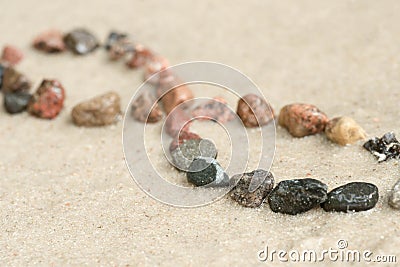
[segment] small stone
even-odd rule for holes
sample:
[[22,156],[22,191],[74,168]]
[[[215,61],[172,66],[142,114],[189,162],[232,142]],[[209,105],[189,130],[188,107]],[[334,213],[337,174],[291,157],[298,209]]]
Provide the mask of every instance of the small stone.
[[281,110],[279,116],[279,125],[287,129],[292,136],[297,137],[302,137],[319,133],[324,131],[325,127],[328,122],[328,117],[315,106],[308,104],[297,104],[285,105]]
[[[187,85],[182,85],[176,88],[172,87],[168,87],[168,92],[164,94],[161,94],[162,96],[161,100],[163,105],[164,111],[168,114],[176,107],[179,105],[183,108],[188,107],[186,106],[188,105],[183,102],[190,100],[194,97],[192,92]],[[160,89],[158,93],[160,96]],[[171,90],[169,90],[170,88],[174,88]],[[161,91],[163,90],[162,88]]]
[[[245,207],[255,208],[260,206],[272,190],[274,185],[274,178],[271,172],[266,171],[261,169],[258,169],[248,173],[239,174],[232,177],[231,180],[235,181],[238,180],[237,184],[232,190],[230,197],[235,201],[241,205]],[[253,185],[257,185],[259,186],[253,189]]]
[[91,33],[85,29],[76,29],[68,33],[64,38],[64,42],[68,49],[69,49],[76,54],[80,55],[84,55],[89,53],[95,50],[99,45],[98,39]]
[[237,114],[241,119],[245,127],[256,127],[265,125],[272,121],[274,117],[274,112],[271,106],[261,97],[257,95],[253,94],[249,94],[244,96],[239,100],[237,108]]
[[195,108],[192,112],[193,117],[196,117],[202,119],[207,119],[220,122],[221,123],[225,123],[230,121],[234,119],[235,118],[235,114],[227,105],[227,104],[226,100],[221,97],[215,97],[214,99],[210,100],[203,104]]
[[43,51],[47,53],[58,53],[63,51],[66,49],[65,44],[63,39],[63,35],[60,31],[56,30],[49,30],[40,34],[34,39],[33,43],[33,47],[39,50]]
[[13,66],[17,64],[22,60],[24,56],[21,50],[14,46],[8,45],[3,48],[2,56],[1,57],[1,61],[4,62],[8,63],[9,65]]
[[134,53],[135,49],[134,45],[130,40],[126,39],[122,40],[121,40],[113,44],[109,50],[109,58],[112,60],[118,60],[132,53]]
[[30,100],[28,107],[28,112],[33,115],[40,118],[48,119],[52,119],[56,117],[60,112],[63,107],[63,103],[65,98],[65,92],[64,88],[61,83],[56,80],[48,80],[44,79],[37,90]]
[[327,196],[327,200],[321,204],[322,208],[326,211],[339,211],[337,212],[362,211],[369,210],[375,206],[379,198],[378,189],[375,185],[369,183],[361,182],[352,182],[336,188],[329,192]]
[[396,183],[389,194],[389,201],[388,201],[390,206],[395,209],[400,209],[400,180],[396,182]]
[[268,197],[269,204],[272,211],[287,214],[294,215],[305,212],[313,208],[318,206],[326,200],[327,196],[327,185],[318,180],[309,178],[299,179],[281,181],[271,192]]
[[144,80],[149,82],[153,84],[157,84],[160,83],[160,79],[161,79],[160,75],[154,75],[161,71],[165,72],[161,74],[163,75],[167,75],[168,73],[169,72],[165,70],[169,67],[169,63],[167,59],[163,57],[159,56],[154,56],[145,63],[144,70]]
[[153,123],[157,122],[162,119],[163,115],[163,114],[157,102],[157,100],[155,96],[150,92],[149,91],[145,91],[137,98],[135,100],[132,104],[131,109],[131,113],[134,118],[139,121],[144,122]]
[[399,159],[400,157],[400,144],[398,140],[396,138],[394,133],[393,132],[389,132],[385,134],[380,138],[376,137],[367,141],[363,146],[365,149],[369,151],[377,158],[378,162],[382,162],[392,158]]
[[128,39],[128,35],[127,34],[114,31],[110,32],[107,38],[105,45],[106,50],[110,50],[113,45],[121,41]]
[[166,131],[170,136],[175,138],[181,131],[189,131],[190,123],[191,118],[190,118],[184,110],[178,107],[172,112],[167,116],[167,118],[165,122],[165,126]]
[[8,93],[4,94],[4,106],[7,112],[11,114],[14,114],[22,112],[26,109],[29,102],[32,96],[31,94],[24,92],[17,92],[15,93]]
[[181,131],[177,137],[173,139],[171,143],[170,142],[169,151],[171,152],[174,150],[186,140],[199,139],[201,139],[202,138],[198,135],[192,132],[186,131]]
[[152,51],[140,44],[135,46],[135,50],[133,55],[131,59],[127,61],[126,65],[130,68],[136,68],[145,66],[146,63],[154,57],[154,55]]
[[217,150],[213,142],[206,139],[192,139],[188,140],[184,140],[176,149],[171,152],[173,166],[182,171],[188,171],[191,164],[194,159],[201,156],[211,158],[217,158]]
[[229,186],[229,176],[225,173],[223,169],[219,164],[214,158],[206,157],[196,157],[190,165],[187,174],[187,178],[188,182],[193,184],[196,186],[206,186],[204,185],[213,186]]
[[74,123],[78,126],[84,126],[88,127],[101,126],[109,125],[118,122],[121,116],[120,99],[119,95],[115,92],[108,92],[78,104],[74,107],[71,114]]
[[2,89],[4,93],[11,92],[25,92],[30,90],[31,84],[27,77],[13,68],[12,67],[8,67],[4,69],[4,70],[2,82]]
[[5,68],[4,66],[0,64],[0,91],[2,88],[3,79]]
[[328,122],[325,128],[325,133],[328,139],[338,144],[343,146],[347,144],[353,144],[358,141],[366,138],[366,133],[352,118],[346,117],[340,117],[332,119]]

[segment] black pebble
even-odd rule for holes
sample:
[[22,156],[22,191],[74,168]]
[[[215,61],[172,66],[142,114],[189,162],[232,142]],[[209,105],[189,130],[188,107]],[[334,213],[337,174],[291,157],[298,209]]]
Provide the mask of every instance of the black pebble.
[[128,38],[128,35],[124,33],[121,33],[113,31],[111,32],[110,32],[107,38],[105,45],[106,50],[107,50],[111,49],[112,45],[116,43],[121,40]]
[[197,186],[206,186],[204,185],[213,186],[229,186],[229,176],[225,173],[223,169],[219,164],[214,158],[206,157],[196,157],[190,165],[187,174],[187,181]]
[[64,37],[64,41],[66,45],[70,50],[76,54],[83,55],[91,52],[95,50],[99,45],[98,39],[91,33],[88,31],[84,29],[75,29],[69,33]]
[[4,94],[4,106],[7,112],[11,114],[14,114],[19,113],[25,110],[32,96],[31,94],[24,92],[18,92],[14,93],[8,93]]
[[5,67],[4,66],[0,64],[0,91],[2,87],[3,74],[4,74]]
[[318,180],[309,178],[299,179],[281,181],[271,192],[268,197],[269,204],[272,211],[282,213],[293,215],[307,211],[319,205],[327,199],[327,185]]
[[400,158],[400,144],[398,140],[396,138],[394,133],[393,132],[389,132],[385,134],[380,138],[376,137],[367,141],[363,146],[365,149],[369,151],[377,158],[378,162],[382,162],[392,158]]
[[328,193],[327,200],[323,203],[321,205],[325,211],[339,211],[343,212],[354,211],[362,211],[371,209],[375,206],[379,198],[378,188],[374,185],[369,183],[361,182],[352,182],[336,188]]

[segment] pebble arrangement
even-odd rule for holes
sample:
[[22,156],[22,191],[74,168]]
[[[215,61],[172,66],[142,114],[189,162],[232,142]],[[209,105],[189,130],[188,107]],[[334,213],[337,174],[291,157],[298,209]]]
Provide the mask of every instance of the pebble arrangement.
[[[179,84],[179,77],[166,70],[162,76],[152,76],[169,67],[168,61],[141,44],[137,44],[125,33],[111,32],[103,45],[112,61],[124,60],[128,68],[143,68],[145,80],[152,77],[150,81],[156,88],[154,92],[146,91],[131,104],[131,117],[141,122],[155,123],[167,116],[165,123],[166,131],[173,139],[169,148],[174,166],[180,171],[186,172],[188,182],[196,186],[216,187],[234,185],[229,197],[244,207],[255,208],[261,206],[266,199],[272,211],[286,214],[295,215],[319,207],[329,212],[336,211],[341,212],[362,211],[374,208],[379,198],[378,188],[373,184],[362,182],[354,182],[343,185],[328,192],[328,186],[319,180],[309,178],[280,181],[274,188],[275,180],[271,172],[260,169],[248,173],[238,174],[230,178],[217,161],[218,150],[212,142],[191,131],[189,120],[193,117],[225,123],[233,120],[235,115],[226,105],[226,100],[221,97],[217,97],[188,111],[185,101],[193,99],[193,94],[188,86],[182,85],[170,90],[174,84]],[[31,81],[14,67],[23,59],[23,53],[14,46],[5,46],[1,57],[0,68],[0,88],[3,93],[5,111],[13,115],[27,110],[33,116],[44,119],[54,119],[61,112],[66,94],[63,85],[57,80],[44,79],[35,92],[30,94]],[[294,137],[302,137],[323,132],[329,140],[342,146],[366,139],[366,133],[353,119],[345,116],[331,119],[315,106],[310,104],[295,103],[282,107],[278,117],[278,123]],[[72,120],[77,126],[94,127],[115,124],[121,117],[120,97],[117,93],[111,91],[80,103],[73,108],[71,114]],[[36,49],[45,53],[60,53],[68,50],[78,55],[88,54],[101,46],[96,36],[86,29],[75,29],[67,33],[51,30],[39,34],[33,41],[32,46]],[[246,128],[261,127],[270,123],[276,117],[273,108],[260,95],[248,94],[239,99],[236,112]],[[381,138],[373,138],[362,145],[381,162],[394,158],[400,158],[400,144],[393,133],[387,133]],[[395,185],[389,196],[389,205],[396,209],[400,209],[400,179]],[[252,183],[255,179],[260,185],[254,189]],[[155,103],[157,98],[161,98],[160,103]]]

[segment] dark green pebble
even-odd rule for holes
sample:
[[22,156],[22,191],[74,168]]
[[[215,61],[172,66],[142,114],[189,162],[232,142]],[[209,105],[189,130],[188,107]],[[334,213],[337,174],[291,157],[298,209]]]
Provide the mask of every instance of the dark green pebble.
[[318,180],[309,178],[299,179],[281,181],[271,192],[268,197],[268,202],[272,211],[287,214],[294,215],[305,212],[319,205],[327,199],[327,185]]
[[14,114],[22,112],[26,109],[29,102],[32,96],[31,94],[24,92],[17,92],[15,93],[8,93],[4,94],[4,106],[7,112],[11,114]]
[[196,186],[206,186],[204,185],[213,186],[229,186],[229,176],[225,173],[223,169],[219,164],[214,158],[206,157],[196,157],[190,165],[187,174],[187,178],[188,182],[193,184]]
[[379,198],[378,188],[374,185],[370,183],[360,182],[352,182],[336,188],[329,192],[327,198],[325,202],[321,204],[322,208],[326,211],[339,211],[337,212],[362,211],[369,210],[375,206]]

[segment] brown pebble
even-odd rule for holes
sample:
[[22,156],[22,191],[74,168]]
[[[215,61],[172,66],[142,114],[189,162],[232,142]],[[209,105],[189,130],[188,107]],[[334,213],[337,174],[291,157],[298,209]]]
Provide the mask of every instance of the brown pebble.
[[120,99],[119,95],[115,92],[109,92],[80,103],[76,105],[73,109],[71,114],[74,123],[79,126],[84,126],[88,127],[109,125],[116,123],[120,119],[121,113],[120,103]]
[[[153,84],[157,84],[161,81],[159,75],[154,75],[157,73],[161,71],[167,72],[165,70],[169,67],[169,63],[167,59],[163,57],[159,56],[154,56],[151,60],[147,61],[144,67],[144,80],[147,81],[147,80],[151,83]],[[166,73],[162,73],[162,75],[166,75]],[[151,76],[152,78],[148,80]]]
[[274,117],[274,112],[271,106],[261,97],[257,95],[253,94],[249,94],[244,96],[239,100],[237,109],[237,113],[246,127],[256,127],[265,125],[272,121]]
[[135,68],[142,67],[150,60],[154,57],[154,53],[149,49],[140,44],[135,46],[135,50],[132,57],[127,61],[126,65],[130,68]]
[[266,171],[261,169],[259,169],[252,172],[236,175],[232,177],[232,181],[236,181],[239,180],[233,189],[230,195],[232,199],[241,205],[245,207],[255,208],[260,206],[268,195],[272,190],[274,185],[274,178],[271,172]]
[[182,108],[188,107],[190,103],[183,103],[189,100],[194,97],[192,92],[187,85],[179,85],[183,83],[174,75],[173,74],[163,77],[159,77],[161,78],[159,86],[157,90],[157,96],[160,97],[163,105],[164,110],[168,115],[178,104]]
[[197,117],[200,119],[207,119],[217,121],[221,123],[225,123],[230,121],[234,119],[235,118],[235,114],[227,105],[227,104],[226,100],[221,97],[215,97],[214,99],[210,100],[203,104],[195,108],[192,112],[193,117]]
[[132,41],[127,38],[125,38],[115,42],[115,43],[110,46],[109,53],[109,58],[112,60],[118,60],[131,53],[134,53],[135,49],[135,47]]
[[8,45],[6,45],[3,49],[1,59],[2,62],[5,62],[12,66],[13,66],[17,64],[22,60],[24,56],[21,50],[14,46]]
[[139,121],[144,122],[154,123],[157,122],[162,119],[163,115],[156,98],[152,93],[148,91],[144,91],[140,96],[136,98],[131,107],[131,113],[134,118]]
[[344,117],[338,117],[333,119],[328,122],[325,128],[325,133],[328,139],[338,144],[343,146],[347,144],[352,144],[358,141],[366,138],[366,133],[352,118],[343,116]]
[[31,83],[26,76],[11,67],[7,67],[4,71],[2,85],[2,89],[4,93],[10,92],[14,93],[15,92],[28,92],[31,87]]
[[34,39],[33,43],[33,47],[39,50],[49,53],[56,53],[64,51],[66,49],[63,38],[63,34],[60,31],[56,30],[49,30],[40,34]]
[[328,121],[328,117],[321,111],[315,106],[310,104],[303,104],[297,103],[284,106],[281,110],[279,116],[279,125],[287,129],[292,136],[297,137],[302,137],[319,133],[324,131],[326,125]]
[[74,53],[78,55],[84,55],[89,53],[93,51],[98,48],[99,44],[98,40],[92,33],[85,29],[75,29],[70,32],[66,35],[64,37],[64,42],[67,48],[71,50]]
[[190,119],[191,119],[189,116],[182,108],[178,107],[179,108],[174,109],[174,111],[169,114],[165,122],[165,128],[167,133],[172,137],[176,137],[179,133],[181,131],[187,131],[189,132],[190,123]]

